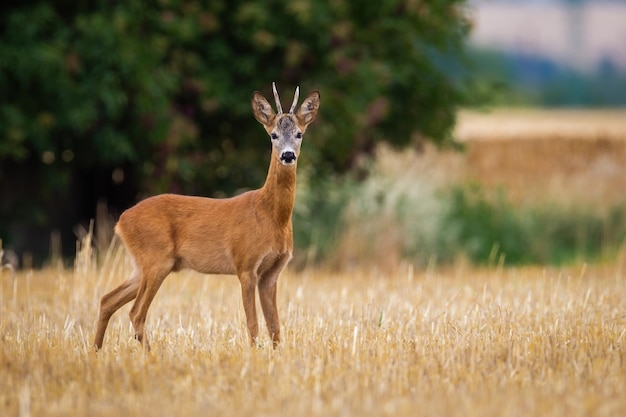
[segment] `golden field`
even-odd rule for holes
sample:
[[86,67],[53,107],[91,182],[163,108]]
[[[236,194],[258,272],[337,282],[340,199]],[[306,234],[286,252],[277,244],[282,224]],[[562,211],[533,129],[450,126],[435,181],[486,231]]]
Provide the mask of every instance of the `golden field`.
[[511,198],[520,202],[546,201],[564,204],[582,204],[597,208],[605,207],[626,202],[626,122],[626,110],[498,110],[489,113],[461,112],[454,135],[467,147],[460,163],[462,177],[489,186],[503,186]]
[[[296,415],[319,416],[626,416],[626,248],[622,248],[616,257],[591,266],[582,261],[566,267],[476,268],[461,260],[451,265],[416,269],[392,252],[397,236],[385,234],[384,216],[380,225],[362,223],[339,249],[338,257],[353,259],[342,272],[311,268],[285,270],[279,282],[278,303],[284,342],[274,351],[265,331],[254,348],[249,346],[238,280],[234,277],[202,276],[188,271],[167,278],[148,313],[147,329],[153,350],[146,354],[134,339],[126,306],[112,318],[102,351],[92,349],[99,298],[127,278],[131,269],[122,249],[113,247],[96,263],[88,235],[73,269],[51,266],[40,271],[0,272],[0,416],[243,416]],[[488,115],[462,114],[456,135],[467,144],[465,153],[434,152],[395,154],[382,149],[375,170],[377,177],[361,203],[382,190],[400,197],[415,191],[415,201],[442,184],[468,180],[505,188],[517,200],[555,199],[567,204],[609,205],[622,201],[626,182],[626,138],[622,112],[570,115],[498,112]],[[369,254],[370,262],[360,262],[370,237],[379,235],[390,252]],[[596,127],[581,137],[573,133],[592,126]],[[366,216],[357,205],[350,208],[355,215]],[[363,226],[371,227],[367,233],[358,234]]]
[[178,272],[167,279],[149,311],[147,327],[153,350],[146,355],[134,339],[126,306],[112,318],[102,351],[95,352],[92,346],[99,297],[124,279],[129,269],[119,250],[98,269],[89,261],[79,262],[73,270],[50,267],[42,271],[20,272],[13,278],[9,271],[1,271],[0,344],[0,416],[216,415],[407,416],[613,416],[626,415],[626,253],[611,265],[589,267],[583,264],[567,268],[477,269],[460,264],[441,270],[414,271],[409,265],[400,265],[395,272],[379,272],[373,269],[336,273],[313,270],[284,272],[279,283],[278,299],[284,342],[274,351],[265,333],[254,348],[249,347],[238,282],[235,277],[210,277]]

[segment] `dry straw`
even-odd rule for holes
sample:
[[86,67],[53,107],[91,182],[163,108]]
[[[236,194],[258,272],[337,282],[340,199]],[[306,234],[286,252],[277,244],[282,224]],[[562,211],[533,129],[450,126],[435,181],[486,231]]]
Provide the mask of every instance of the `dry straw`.
[[[623,256],[615,265],[561,269],[479,270],[461,264],[447,270],[420,272],[406,265],[384,274],[367,269],[341,275],[312,270],[285,273],[280,282],[278,297],[285,341],[275,352],[265,334],[254,349],[249,347],[236,277],[206,277],[191,273],[177,273],[167,279],[148,316],[148,330],[153,341],[153,351],[146,355],[132,336],[127,307],[114,317],[103,350],[97,353],[91,348],[98,303],[97,294],[123,280],[130,268],[114,248],[106,263],[99,267],[82,265],[73,271],[54,269],[16,275],[20,285],[15,303],[3,298],[0,310],[0,415],[13,416],[207,415],[418,416],[519,416],[613,416],[626,414],[626,311],[626,279],[622,273]],[[11,293],[11,280],[0,275],[3,297]]]

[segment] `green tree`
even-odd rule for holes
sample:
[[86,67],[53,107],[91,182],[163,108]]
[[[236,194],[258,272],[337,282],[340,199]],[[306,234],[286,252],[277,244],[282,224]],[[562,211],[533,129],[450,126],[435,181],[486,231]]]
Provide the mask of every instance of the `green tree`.
[[[43,227],[59,223],[50,206],[60,211],[80,199],[93,207],[95,198],[116,199],[115,189],[126,187],[126,200],[118,203],[120,209],[147,194],[168,191],[220,196],[260,185],[265,177],[269,150],[264,133],[250,113],[251,90],[260,89],[269,96],[271,81],[276,81],[286,102],[297,83],[305,93],[319,88],[322,98],[321,115],[305,144],[303,155],[316,174],[350,169],[358,156],[373,149],[376,143],[385,140],[399,147],[427,138],[438,143],[450,142],[456,109],[467,100],[462,60],[463,44],[469,29],[464,0],[385,0],[377,2],[346,0],[323,2],[310,0],[200,1],[187,0],[70,2],[66,1],[24,1],[17,6],[0,6],[0,199],[0,236],[11,239],[10,224],[35,222]],[[69,216],[75,222],[92,215],[87,207]],[[37,192],[24,193],[22,189],[35,177]]]

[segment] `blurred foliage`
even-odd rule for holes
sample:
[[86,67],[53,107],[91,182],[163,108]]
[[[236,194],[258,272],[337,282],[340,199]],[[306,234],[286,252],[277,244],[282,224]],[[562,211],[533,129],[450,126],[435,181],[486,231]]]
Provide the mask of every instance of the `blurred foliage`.
[[[463,100],[463,88],[444,60],[454,60],[469,27],[462,12],[463,1],[411,2],[388,1],[368,4],[340,0],[331,4],[308,1],[205,2],[164,0],[155,3],[100,1],[91,6],[66,2],[25,2],[3,14],[0,70],[2,143],[0,158],[24,159],[35,153],[72,151],[78,165],[119,164],[126,160],[146,164],[144,174],[157,174],[164,190],[174,181],[186,191],[229,190],[263,178],[267,167],[259,162],[264,134],[251,116],[249,98],[253,88],[263,88],[268,93],[271,80],[285,87],[303,83],[305,92],[319,87],[323,98],[323,120],[311,139],[321,159],[334,169],[346,169],[357,154],[370,149],[376,141],[387,140],[400,145],[408,143],[416,132],[440,142],[449,140],[456,108]],[[283,88],[283,98],[289,101],[292,89]]]
[[476,79],[480,80],[477,90],[483,91],[493,105],[509,106],[514,105],[556,107],[566,106],[589,107],[621,107],[626,105],[626,72],[608,58],[601,61],[596,68],[591,68],[584,71],[575,69],[562,62],[556,61],[548,57],[520,53],[496,51],[485,49],[472,49],[467,52]]
[[[92,175],[94,170],[130,182],[140,196],[166,191],[221,196],[261,185],[266,174],[269,149],[264,132],[251,115],[250,96],[256,88],[271,96],[271,81],[276,81],[286,104],[292,97],[293,88],[299,83],[304,94],[319,88],[322,97],[321,116],[306,139],[303,157],[314,169],[313,175],[349,170],[361,154],[372,150],[376,142],[387,141],[399,147],[427,138],[440,144],[450,143],[456,108],[469,101],[462,47],[470,26],[465,13],[465,0],[388,0],[376,2],[349,0],[322,2],[308,0],[204,1],[164,0],[149,2],[136,0],[83,2],[26,0],[0,6],[0,181],[5,204],[0,204],[5,224],[0,226],[0,234],[6,235],[7,223],[19,218],[16,206],[37,207],[84,198],[68,193],[78,176]],[[6,184],[20,173],[36,177],[37,191],[22,198],[19,205],[13,197],[17,185]],[[46,209],[42,210],[41,224],[46,224]]]
[[625,242],[626,234],[626,211],[623,206],[610,207],[607,214],[595,210],[573,207],[569,208],[549,206],[517,206],[509,202],[503,190],[493,193],[488,192],[478,185],[452,187],[447,194],[448,207],[440,236],[446,236],[449,253],[464,253],[475,263],[493,265],[501,260],[508,265],[527,264],[562,264],[578,259],[587,261],[597,259],[609,252],[618,250]]
[[[325,184],[332,198],[317,202],[315,217],[296,209],[294,227],[297,247],[294,265],[301,267],[317,263],[333,265],[342,268],[357,265],[384,265],[387,259],[408,261],[420,267],[449,264],[463,257],[473,264],[491,266],[511,266],[528,264],[559,265],[580,261],[591,262],[614,256],[626,245],[626,210],[623,204],[603,209],[578,206],[566,206],[541,202],[523,205],[512,203],[503,189],[487,189],[478,184],[450,184],[435,188],[431,188],[417,180],[415,187],[403,187],[389,184],[374,175],[362,183],[346,178],[333,184]],[[296,206],[307,205],[308,191],[305,186],[301,197]],[[349,257],[345,252],[345,247],[358,248],[358,253],[351,252]],[[372,198],[373,193],[380,196],[378,200]],[[355,205],[360,207],[355,213]]]

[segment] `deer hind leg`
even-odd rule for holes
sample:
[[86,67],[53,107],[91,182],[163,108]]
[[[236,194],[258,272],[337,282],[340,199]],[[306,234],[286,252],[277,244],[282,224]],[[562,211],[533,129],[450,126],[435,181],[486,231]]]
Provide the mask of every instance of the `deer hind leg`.
[[258,323],[256,311],[256,300],[255,300],[257,281],[257,275],[246,271],[245,273],[240,273],[239,276],[241,286],[243,303],[250,340],[251,347],[254,345],[258,336]]
[[132,307],[129,315],[135,331],[135,337],[144,347],[149,352],[150,346],[145,336],[145,323],[147,314],[149,307],[162,283],[172,269],[173,265],[166,268],[164,267],[159,269],[154,267],[146,268],[143,273],[136,299]]
[[129,279],[110,292],[104,295],[101,299],[99,316],[94,344],[97,350],[102,347],[104,336],[111,316],[121,307],[136,298],[140,282],[140,270],[136,267]]

